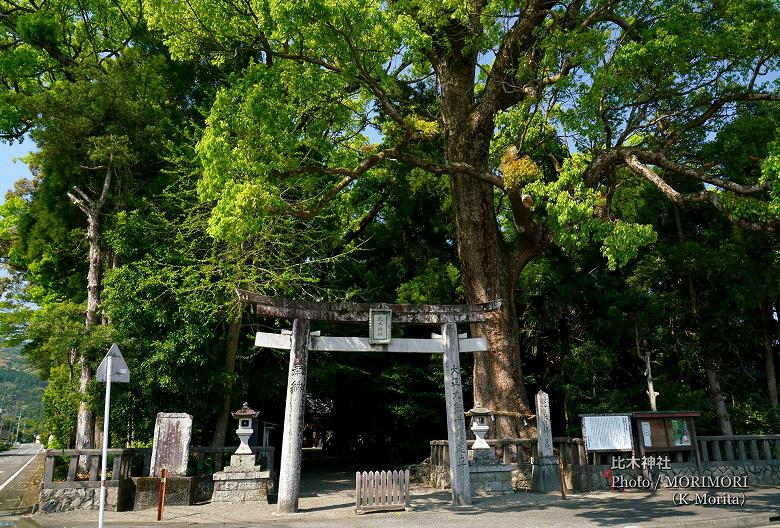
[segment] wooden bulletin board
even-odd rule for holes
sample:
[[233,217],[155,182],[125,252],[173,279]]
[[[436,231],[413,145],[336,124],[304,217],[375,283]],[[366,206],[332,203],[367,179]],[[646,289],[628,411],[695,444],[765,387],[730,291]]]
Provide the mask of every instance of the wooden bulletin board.
[[700,458],[694,420],[701,413],[692,411],[682,412],[638,412],[632,414],[636,433],[636,440],[639,452],[643,457],[646,453],[684,451],[691,452],[699,468],[701,468]]

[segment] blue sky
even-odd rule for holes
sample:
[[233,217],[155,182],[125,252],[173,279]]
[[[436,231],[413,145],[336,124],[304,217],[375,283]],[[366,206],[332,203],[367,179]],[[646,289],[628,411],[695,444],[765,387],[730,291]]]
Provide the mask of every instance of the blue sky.
[[6,192],[13,187],[14,182],[22,178],[30,176],[28,168],[21,160],[17,160],[14,164],[14,158],[22,157],[34,149],[34,143],[28,139],[21,144],[15,143],[12,147],[5,143],[0,143],[0,203],[4,203]]

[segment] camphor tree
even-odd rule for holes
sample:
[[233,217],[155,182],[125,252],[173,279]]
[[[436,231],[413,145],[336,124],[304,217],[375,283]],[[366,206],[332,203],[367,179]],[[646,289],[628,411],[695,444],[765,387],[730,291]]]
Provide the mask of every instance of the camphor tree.
[[[777,167],[769,166],[759,181],[735,181],[724,176],[718,164],[703,161],[697,153],[701,142],[728,122],[737,102],[762,103],[780,98],[766,81],[780,57],[780,12],[772,0],[667,0],[656,2],[629,0],[529,0],[518,2],[476,0],[400,1],[314,0],[295,2],[272,0],[146,0],[149,26],[163,32],[175,58],[244,63],[217,97],[198,149],[204,172],[198,188],[203,200],[217,201],[209,224],[213,236],[231,238],[263,230],[263,219],[271,215],[310,216],[337,209],[345,196],[361,186],[364,179],[382,178],[389,164],[406,164],[449,179],[459,261],[466,300],[473,303],[504,299],[501,309],[471,331],[488,339],[490,351],[474,356],[474,398],[489,408],[518,413],[497,421],[496,436],[526,435],[523,417],[532,414],[524,387],[514,292],[523,267],[550,243],[571,249],[596,240],[612,267],[634,256],[638,247],[655,239],[651,227],[617,219],[611,205],[627,172],[641,176],[678,206],[705,201],[747,229],[772,228],[778,211]],[[357,217],[368,211],[350,211]]]

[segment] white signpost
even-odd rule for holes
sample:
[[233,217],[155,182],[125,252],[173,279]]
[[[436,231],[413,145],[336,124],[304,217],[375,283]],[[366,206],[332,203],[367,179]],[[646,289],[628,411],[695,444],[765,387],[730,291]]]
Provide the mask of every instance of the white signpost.
[[130,374],[129,369],[116,343],[113,343],[111,347],[99,366],[96,373],[96,380],[100,382],[106,382],[106,387],[104,413],[103,432],[101,484],[99,502],[99,528],[103,528],[104,524],[106,482],[108,437],[109,416],[111,385],[112,381],[119,383],[128,383],[130,379]]

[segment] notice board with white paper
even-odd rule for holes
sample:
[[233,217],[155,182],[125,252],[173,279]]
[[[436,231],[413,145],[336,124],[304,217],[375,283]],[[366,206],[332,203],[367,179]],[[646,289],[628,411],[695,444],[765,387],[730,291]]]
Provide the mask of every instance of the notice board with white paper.
[[633,451],[633,445],[630,415],[582,415],[582,432],[586,450],[590,452],[607,451]]

